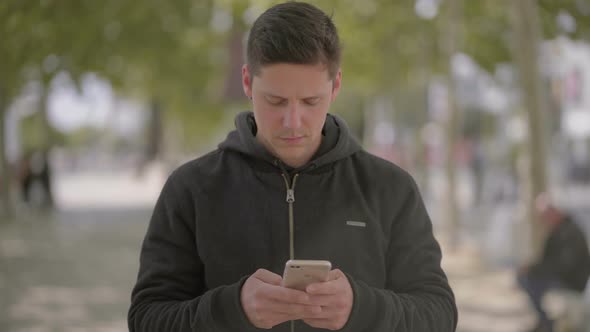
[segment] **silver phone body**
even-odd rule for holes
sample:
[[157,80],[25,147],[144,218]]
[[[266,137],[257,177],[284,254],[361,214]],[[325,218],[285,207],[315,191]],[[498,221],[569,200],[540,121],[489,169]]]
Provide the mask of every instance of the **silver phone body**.
[[330,262],[325,260],[289,260],[285,265],[283,276],[283,286],[289,288],[305,291],[307,286],[312,283],[327,281],[329,273],[332,267]]

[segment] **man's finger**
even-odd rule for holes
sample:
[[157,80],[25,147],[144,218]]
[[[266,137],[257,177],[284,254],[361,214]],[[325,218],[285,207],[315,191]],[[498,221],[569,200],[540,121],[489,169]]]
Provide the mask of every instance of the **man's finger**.
[[332,321],[330,319],[326,318],[308,318],[303,320],[305,323],[311,326],[318,328],[325,328],[325,327],[329,321]]
[[311,295],[328,295],[335,294],[339,293],[342,289],[343,285],[342,280],[338,279],[321,283],[315,283],[310,285],[306,288],[306,292]]
[[329,270],[327,281],[330,281],[338,279],[345,276],[345,274],[339,269],[334,269],[330,271]]
[[304,319],[303,321],[308,325],[316,328],[332,330],[337,330],[343,328],[342,324],[339,324],[334,321],[334,319],[330,318],[326,319],[322,318],[315,319],[317,318],[312,318],[310,319]]
[[273,285],[280,285],[282,282],[282,278],[281,276],[270,271],[265,269],[258,269],[254,274],[255,277],[260,280],[266,283]]
[[267,302],[265,301],[264,305],[268,307],[270,311],[271,311],[277,314],[290,315],[290,319],[294,320],[299,319],[303,317],[315,317],[322,312],[322,308],[318,305],[308,305],[292,303],[281,302],[281,301],[270,300]]
[[343,286],[342,279],[346,279],[346,275],[339,269],[336,269],[329,272],[328,277],[328,281],[319,283],[315,283],[310,285],[306,288],[306,292],[310,294],[317,295],[323,294],[327,295],[331,294],[335,294],[341,291]]
[[302,291],[297,290],[284,287],[271,285],[269,286],[269,290],[266,294],[268,298],[279,302],[288,303],[294,303],[298,304],[311,305],[310,299],[308,294]]
[[310,295],[310,302],[312,305],[316,305],[324,307],[329,307],[333,306],[337,304],[337,298],[334,294],[326,295],[321,294],[319,295]]

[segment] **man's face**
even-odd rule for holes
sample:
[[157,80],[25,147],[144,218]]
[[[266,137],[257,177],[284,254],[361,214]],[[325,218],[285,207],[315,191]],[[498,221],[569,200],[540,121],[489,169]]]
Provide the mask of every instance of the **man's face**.
[[321,142],[321,132],[324,125],[329,108],[339,91],[341,82],[340,70],[334,80],[330,80],[327,68],[322,64],[311,65],[285,64],[281,63],[265,66],[261,68],[259,75],[251,76],[246,64],[242,70],[242,83],[247,96],[252,97],[253,111],[258,130],[257,139],[274,155],[290,166],[299,167],[308,162],[317,150]]
[[546,193],[543,193],[538,196],[535,201],[535,209],[537,214],[539,218],[542,223],[548,226],[552,226],[558,224],[561,218],[559,211],[553,206],[549,197]]

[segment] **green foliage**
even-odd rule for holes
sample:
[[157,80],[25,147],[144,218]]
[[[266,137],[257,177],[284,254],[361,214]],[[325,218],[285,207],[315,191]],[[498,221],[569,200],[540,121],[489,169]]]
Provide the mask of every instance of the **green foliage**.
[[[583,39],[587,41],[590,40],[590,1],[586,0],[562,0],[558,1],[552,0],[538,0],[539,11],[541,16],[543,29],[546,37],[553,38],[559,34],[565,34],[575,39]],[[575,21],[575,27],[574,31],[567,31],[558,24],[558,17],[560,14],[569,16]]]
[[41,112],[36,112],[22,120],[20,127],[22,134],[22,149],[25,153],[28,152],[39,149],[44,150],[49,148],[48,144],[50,142],[57,145],[64,145],[68,140],[65,134],[51,128],[49,133],[45,133],[44,120]]
[[[146,100],[157,99],[162,101],[169,118],[185,123],[196,118],[198,123],[190,132],[204,133],[221,121],[219,110],[229,107],[222,93],[229,67],[228,45],[231,33],[245,33],[249,27],[243,16],[254,8],[259,12],[279,1],[263,0],[177,0],[173,1],[153,0],[140,1],[122,0],[47,0],[35,1],[5,0],[0,3],[0,88],[9,100],[16,95],[27,81],[36,80],[47,83],[60,71],[67,71],[75,81],[90,70],[110,81],[118,93]],[[365,100],[381,95],[394,95],[394,100],[419,101],[425,83],[431,74],[444,74],[447,62],[443,50],[447,22],[444,17],[447,1],[441,1],[438,15],[430,20],[420,18],[415,12],[415,1],[367,0],[316,0],[310,1],[332,15],[339,29],[343,45],[344,94],[358,101],[346,104],[356,108]],[[511,34],[509,20],[509,5],[507,1],[487,0],[475,1],[463,0],[459,49],[472,57],[486,70],[493,71],[496,64],[510,61]],[[556,15],[566,13],[576,20],[576,30],[570,34],[575,38],[588,38],[590,29],[590,3],[579,0],[538,0],[544,35],[551,37],[563,32],[557,23]],[[234,19],[231,31],[214,31],[212,21],[218,11],[224,11]],[[401,116],[411,122],[420,121],[415,115]]]
[[476,1],[463,0],[464,11],[462,17],[463,21],[463,27],[461,35],[463,38],[462,52],[471,56],[481,66],[492,73],[496,64],[511,62],[511,32],[509,12],[509,7],[507,2],[490,0]]

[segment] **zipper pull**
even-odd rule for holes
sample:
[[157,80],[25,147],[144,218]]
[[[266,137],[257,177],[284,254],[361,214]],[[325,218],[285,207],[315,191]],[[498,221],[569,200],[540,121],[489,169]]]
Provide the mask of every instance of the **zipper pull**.
[[294,190],[292,189],[288,189],[287,191],[287,195],[286,200],[288,203],[293,203],[295,201]]

